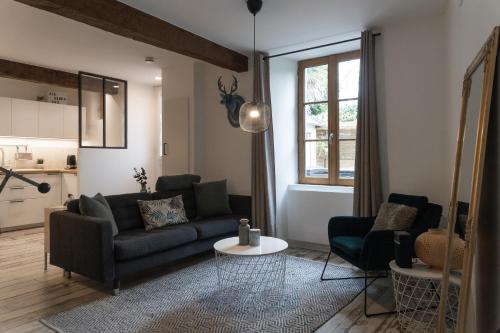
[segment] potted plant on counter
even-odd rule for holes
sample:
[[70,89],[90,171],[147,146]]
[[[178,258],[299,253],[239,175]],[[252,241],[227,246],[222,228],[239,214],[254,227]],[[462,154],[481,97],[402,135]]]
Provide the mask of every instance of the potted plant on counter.
[[35,168],[38,169],[44,169],[45,167],[44,163],[44,159],[42,158],[38,158],[36,161]]

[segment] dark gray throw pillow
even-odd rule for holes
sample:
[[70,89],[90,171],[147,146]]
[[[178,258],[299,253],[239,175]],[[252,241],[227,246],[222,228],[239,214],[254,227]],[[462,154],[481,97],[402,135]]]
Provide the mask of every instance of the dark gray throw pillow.
[[112,222],[112,232],[113,236],[117,235],[119,231],[111,209],[108,203],[105,198],[101,193],[97,193],[94,197],[90,197],[83,195],[80,196],[79,207],[81,215],[93,217],[106,219]]
[[229,203],[229,197],[227,191],[227,179],[222,181],[219,181],[203,183],[193,183],[195,195],[197,214],[201,218],[220,215],[227,215],[232,213]]

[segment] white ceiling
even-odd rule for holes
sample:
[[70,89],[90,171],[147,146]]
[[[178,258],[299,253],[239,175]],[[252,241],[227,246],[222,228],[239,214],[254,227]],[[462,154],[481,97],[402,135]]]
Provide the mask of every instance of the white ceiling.
[[[160,74],[163,67],[174,66],[180,61],[192,61],[186,57],[142,43],[122,37],[10,0],[0,0],[0,58],[75,72],[81,70],[110,76],[150,85],[158,85],[154,78]],[[429,15],[443,11],[447,0],[264,0],[264,7],[257,17],[257,48],[276,54],[298,46],[309,46],[359,35],[359,31],[366,27],[379,26],[391,21],[423,15]],[[247,12],[245,0],[121,0],[126,3],[220,44],[247,54],[252,46],[252,16]],[[157,62],[150,66],[143,61],[145,56],[154,56]],[[354,48],[357,45],[345,45],[341,47]]]
[[[0,58],[58,69],[71,72],[86,71],[150,85],[159,85],[154,76],[161,76],[161,68],[188,58],[142,43],[118,36],[90,26],[10,0],[0,0]],[[154,56],[157,60],[155,64],[149,65],[144,62],[145,56]]]
[[[355,31],[359,33],[363,28],[380,26],[389,22],[414,17],[436,14],[444,11],[447,0],[263,0],[263,8],[257,16],[257,48],[265,51],[348,33]],[[170,0],[166,1],[150,0],[120,0],[120,1],[220,44],[241,52],[248,52],[252,47],[252,16],[247,10],[245,0]]]

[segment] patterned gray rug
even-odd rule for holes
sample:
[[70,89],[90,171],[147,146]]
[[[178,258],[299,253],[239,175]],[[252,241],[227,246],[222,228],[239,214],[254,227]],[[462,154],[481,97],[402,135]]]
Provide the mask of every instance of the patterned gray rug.
[[[43,324],[61,333],[82,332],[136,333],[157,332],[268,332],[312,332],[324,323],[352,301],[362,290],[362,280],[319,281],[324,263],[288,256],[287,261],[286,283],[284,295],[280,299],[264,298],[264,302],[257,305],[234,298],[223,297],[217,291],[217,277],[214,259],[175,272],[128,289],[123,289],[118,296],[111,296],[41,320]],[[357,273],[351,269],[330,264],[328,276],[347,276]]]

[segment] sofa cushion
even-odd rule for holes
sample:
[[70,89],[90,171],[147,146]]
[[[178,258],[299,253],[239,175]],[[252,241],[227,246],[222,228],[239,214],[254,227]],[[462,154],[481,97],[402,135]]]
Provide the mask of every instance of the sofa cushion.
[[201,181],[201,177],[199,175],[195,175],[185,174],[186,175],[164,176],[159,177],[156,183],[156,191],[162,192],[191,189],[193,188],[193,183],[198,183]]
[[178,176],[165,176],[159,177],[156,183],[156,193],[153,194],[153,199],[157,200],[171,198],[180,195],[182,195],[185,210],[187,218],[191,220],[197,216],[196,206],[194,192],[193,183],[199,183],[202,177],[195,175],[180,175]]
[[196,230],[198,235],[198,239],[206,239],[218,236],[238,232],[239,220],[236,216],[223,216],[225,217],[220,217],[200,220],[190,223]]
[[405,230],[405,231],[410,229],[416,217],[417,213],[417,208],[395,203],[390,202],[386,202],[381,205],[376,218],[373,226],[371,230],[373,231],[378,230]]
[[196,240],[197,238],[197,232],[194,227],[187,225],[177,225],[145,232],[144,228],[128,230],[120,233],[115,239],[114,243],[115,249],[115,257],[117,261],[122,261],[129,260],[165,251]]
[[89,197],[85,195],[81,195],[79,202],[79,208],[82,215],[92,217],[98,218],[102,218],[110,221],[112,228],[112,235],[115,236],[119,233],[118,228],[114,217],[111,209],[107,201],[101,193],[97,193],[94,197]]
[[200,184],[194,183],[194,190],[196,202],[196,206],[198,217],[204,218],[214,216],[218,216],[227,215],[232,213],[229,203],[229,197],[227,191],[227,180],[220,181],[210,182]]
[[144,229],[144,226],[137,201],[140,200],[151,200],[153,196],[149,193],[132,193],[130,194],[126,194],[106,196],[106,198],[112,210],[115,220],[120,231],[138,228]]
[[181,195],[172,198],[156,200],[147,200],[149,201],[138,200],[139,208],[142,216],[146,231],[172,225],[180,224],[189,222],[186,216]]
[[336,248],[340,250],[354,259],[359,258],[363,244],[363,237],[345,236],[338,236],[331,239],[331,245]]

